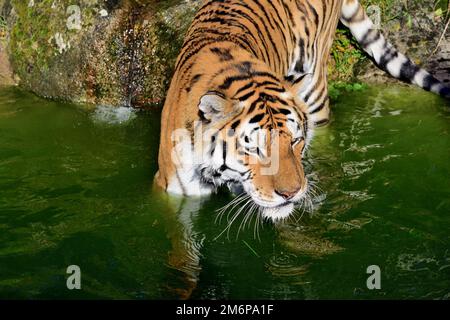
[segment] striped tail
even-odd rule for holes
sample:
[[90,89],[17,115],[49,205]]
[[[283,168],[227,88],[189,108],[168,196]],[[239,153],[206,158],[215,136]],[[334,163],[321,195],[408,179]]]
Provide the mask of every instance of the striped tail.
[[439,94],[444,97],[450,98],[450,88],[445,85],[426,71],[415,64],[408,58],[404,55],[396,50],[393,45],[386,41],[384,37],[379,30],[377,30],[363,8],[357,0],[344,0],[341,16],[341,22],[348,27],[353,35],[366,52],[373,58],[378,66],[385,71],[396,78],[412,83],[421,87],[426,90]]

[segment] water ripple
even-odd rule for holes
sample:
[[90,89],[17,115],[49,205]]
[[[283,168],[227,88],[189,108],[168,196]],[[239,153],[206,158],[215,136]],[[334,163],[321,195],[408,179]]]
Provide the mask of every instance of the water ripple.
[[288,277],[304,275],[307,271],[309,265],[299,265],[297,256],[293,254],[280,253],[280,254],[272,256],[269,261],[267,265],[268,270],[275,276],[282,277]]
[[374,163],[375,165],[375,160],[373,159],[368,159],[370,160],[362,161],[352,161],[341,164],[341,166],[343,170],[346,177],[350,179],[356,179],[373,168]]

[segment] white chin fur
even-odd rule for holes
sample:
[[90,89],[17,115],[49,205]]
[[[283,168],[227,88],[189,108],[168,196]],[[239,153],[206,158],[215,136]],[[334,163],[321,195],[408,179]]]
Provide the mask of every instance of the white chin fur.
[[294,204],[290,203],[284,206],[270,208],[266,207],[261,210],[263,217],[267,219],[271,219],[273,222],[287,218],[292,212],[294,208]]

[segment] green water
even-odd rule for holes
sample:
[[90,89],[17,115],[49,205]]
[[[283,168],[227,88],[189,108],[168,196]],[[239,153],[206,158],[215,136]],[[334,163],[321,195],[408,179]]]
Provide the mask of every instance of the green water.
[[[121,123],[95,110],[72,105],[46,101],[10,88],[0,90],[0,298],[127,299],[175,298],[190,295],[194,299],[226,298],[329,299],[450,298],[450,110],[447,102],[429,93],[402,87],[374,87],[361,92],[344,94],[334,105],[333,122],[326,128],[318,130],[306,162],[307,170],[320,189],[314,201],[314,213],[281,225],[263,224],[255,237],[254,221],[236,237],[240,221],[235,223],[228,235],[215,239],[226,226],[226,219],[215,224],[215,211],[232,199],[225,193],[201,200],[172,198],[152,191],[152,179],[157,167],[156,157],[159,138],[159,112],[136,113],[134,118]],[[66,269],[70,264],[81,267],[82,290],[68,290]],[[381,290],[368,290],[366,268],[377,264],[381,269]]]

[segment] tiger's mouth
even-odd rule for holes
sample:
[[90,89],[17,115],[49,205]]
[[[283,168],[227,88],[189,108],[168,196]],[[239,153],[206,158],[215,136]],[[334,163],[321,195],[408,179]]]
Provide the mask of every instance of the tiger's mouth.
[[259,208],[260,213],[264,218],[273,222],[279,221],[289,217],[293,212],[297,201],[287,201],[280,203],[278,203],[263,201],[253,194],[247,193],[251,196],[252,200]]
[[274,222],[285,219],[286,218],[290,216],[294,210],[295,203],[291,202],[287,202],[274,207],[268,207],[260,206],[261,213],[264,218],[267,219],[271,220]]
[[300,204],[302,200],[306,195],[306,190],[300,193],[291,199],[280,203],[279,201],[267,200],[264,199],[256,192],[254,187],[250,185],[241,184],[236,181],[229,182],[228,187],[231,192],[236,195],[241,195],[245,194],[247,198],[246,199],[250,198],[253,204],[255,204],[258,209],[259,213],[263,218],[270,221],[275,222],[283,220],[287,218],[294,212],[295,206]]

